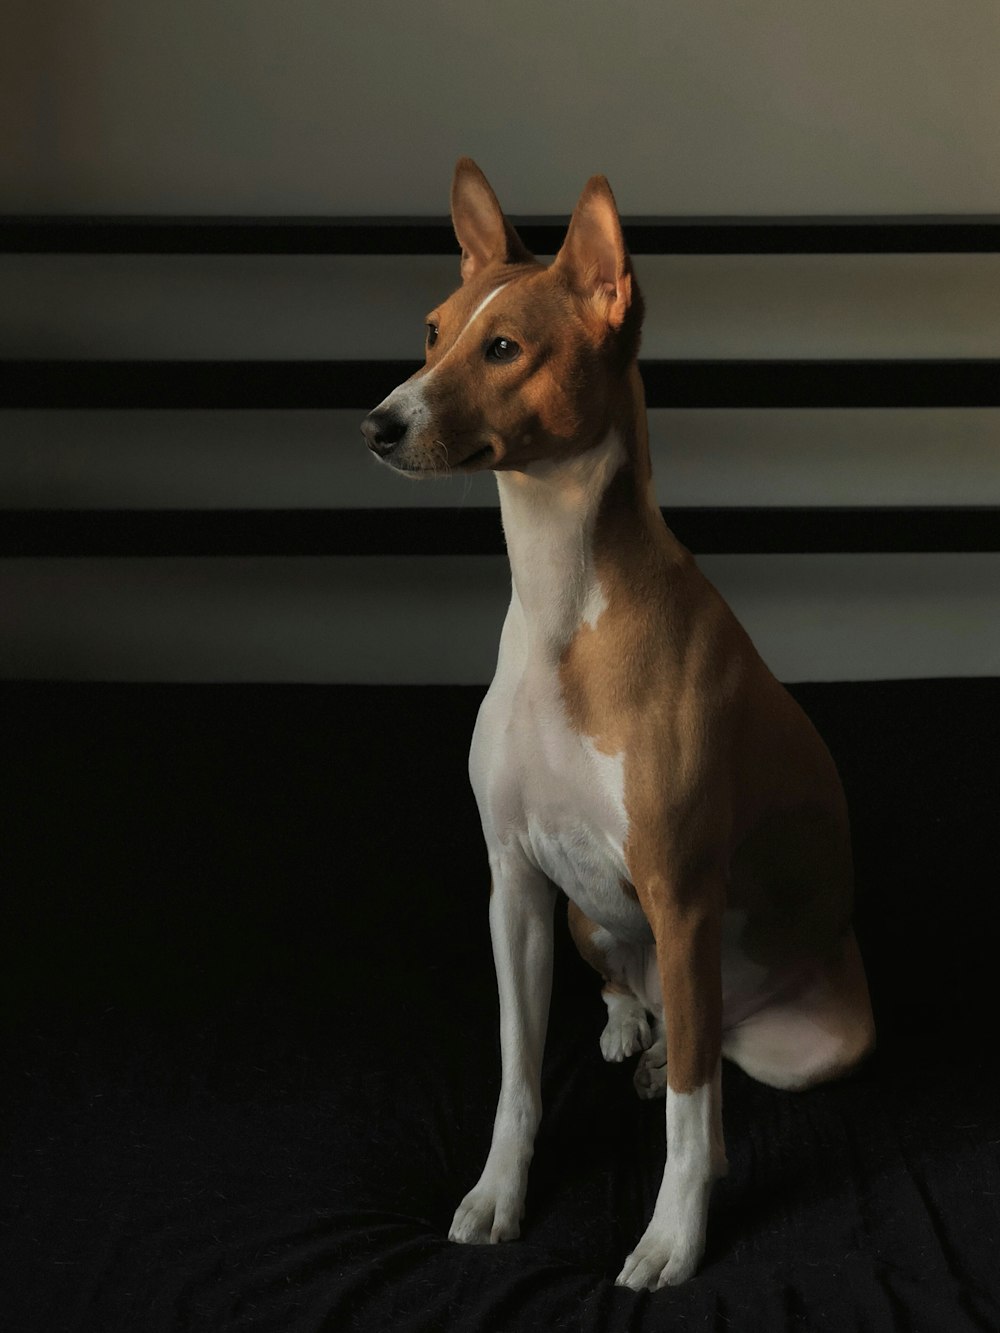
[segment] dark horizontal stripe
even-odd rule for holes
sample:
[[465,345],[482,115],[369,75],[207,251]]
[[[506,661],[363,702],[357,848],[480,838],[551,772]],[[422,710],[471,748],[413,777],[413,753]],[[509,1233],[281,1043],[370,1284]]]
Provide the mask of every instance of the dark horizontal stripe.
[[[358,360],[86,361],[7,360],[0,363],[0,408],[251,408],[370,409],[417,368],[418,362]],[[1000,360],[724,360],[646,361],[641,365],[649,407],[717,408],[1000,407]]]
[[[450,222],[446,217],[253,217],[51,216],[10,215],[0,218],[0,251],[29,253],[290,254],[455,254],[457,249]],[[827,217],[628,217],[623,222],[629,249],[638,254],[937,253],[1000,252],[1000,217],[995,215]],[[537,254],[553,254],[563,241],[568,217],[514,217],[525,243]]]
[[[498,509],[445,507],[324,510],[204,510],[0,511],[0,557],[300,557],[364,555],[496,555],[504,550]],[[1000,551],[1000,507],[960,507],[675,508],[663,511],[668,524],[683,543],[698,554],[949,552]]]

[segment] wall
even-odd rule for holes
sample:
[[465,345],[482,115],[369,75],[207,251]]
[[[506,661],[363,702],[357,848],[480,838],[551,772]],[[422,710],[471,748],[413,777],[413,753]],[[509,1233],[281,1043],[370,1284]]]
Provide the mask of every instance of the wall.
[[[511,0],[504,4],[173,2],[7,3],[0,55],[0,212],[442,213],[455,156],[472,152],[512,213],[567,213],[589,174],[607,171],[626,213],[1000,213],[1000,7],[992,3],[759,3]],[[0,674],[132,678],[487,680],[507,586],[502,561],[0,561]],[[424,310],[456,281],[451,259],[0,256],[0,356],[417,356]],[[181,507],[490,503],[489,480],[443,489],[398,483],[366,458],[352,413],[0,413],[0,506]],[[650,312],[644,351],[657,356],[995,356],[1000,339],[1000,258],[993,256],[649,257],[637,261]],[[652,437],[664,504],[1000,503],[1000,411],[655,412]],[[1000,556],[721,556],[703,562],[786,679],[1000,673]]]
[[1000,104],[1000,7],[991,0],[674,0],[432,0],[420,5],[381,0],[6,0],[0,74],[0,207],[24,211],[414,213],[441,211],[442,185],[460,152],[476,156],[510,206],[524,212],[563,212],[591,173],[607,172],[625,210],[636,213],[990,212],[1000,209],[1000,158],[996,151]]

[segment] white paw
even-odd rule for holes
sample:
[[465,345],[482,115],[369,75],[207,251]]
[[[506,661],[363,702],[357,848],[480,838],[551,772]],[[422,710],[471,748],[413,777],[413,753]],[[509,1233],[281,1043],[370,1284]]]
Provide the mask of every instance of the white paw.
[[667,1285],[676,1285],[685,1281],[695,1273],[704,1251],[708,1204],[711,1180],[690,1172],[670,1172],[669,1160],[652,1219],[639,1242],[626,1261],[615,1283],[636,1290],[654,1290]]
[[687,1280],[696,1270],[701,1257],[702,1247],[667,1227],[654,1222],[650,1224],[639,1243],[629,1256],[616,1280],[616,1285],[625,1286],[633,1290],[656,1290],[667,1285],[676,1285]]
[[449,1233],[449,1239],[457,1243],[476,1244],[496,1243],[507,1240],[517,1239],[520,1233],[520,1222],[524,1213],[524,1189],[511,1182],[505,1185],[492,1185],[483,1178],[464,1198],[456,1211]]
[[666,1045],[662,1036],[641,1055],[635,1072],[633,1081],[637,1094],[644,1099],[653,1099],[664,1097],[666,1093]]
[[650,1028],[644,1008],[637,1001],[634,1006],[623,1006],[609,1014],[608,1021],[600,1039],[600,1047],[605,1061],[618,1063],[650,1046],[652,1039]]

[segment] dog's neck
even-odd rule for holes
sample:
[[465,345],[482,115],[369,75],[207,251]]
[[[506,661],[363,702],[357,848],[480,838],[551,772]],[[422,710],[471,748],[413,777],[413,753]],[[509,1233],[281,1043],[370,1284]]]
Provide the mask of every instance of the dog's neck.
[[[536,461],[522,470],[497,472],[501,512],[512,573],[512,599],[522,610],[529,644],[556,660],[582,623],[594,624],[606,604],[605,592],[595,566],[594,545],[595,528],[608,488],[617,477],[616,502],[628,508],[628,524],[637,537],[650,530],[666,531],[653,494],[644,401],[638,369],[634,367],[616,410],[612,413],[609,426],[593,446],[565,459]],[[628,548],[601,555],[626,567],[636,547],[630,542]]]

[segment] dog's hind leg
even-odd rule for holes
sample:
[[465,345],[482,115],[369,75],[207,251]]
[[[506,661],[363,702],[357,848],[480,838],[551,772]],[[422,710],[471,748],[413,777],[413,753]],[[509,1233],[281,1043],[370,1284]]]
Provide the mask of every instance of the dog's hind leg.
[[771,1002],[724,1033],[722,1053],[758,1081],[785,1090],[801,1090],[846,1074],[875,1047],[875,1030],[865,972],[855,936],[852,931],[846,935],[834,957],[795,995]]
[[608,1018],[600,1039],[601,1052],[606,1061],[617,1063],[648,1048],[653,1040],[653,1034],[645,1006],[632,989],[627,963],[635,947],[618,942],[605,930],[589,918],[573,901],[568,902],[568,921],[571,935],[583,959],[599,973],[603,979],[602,996],[607,1008]]

